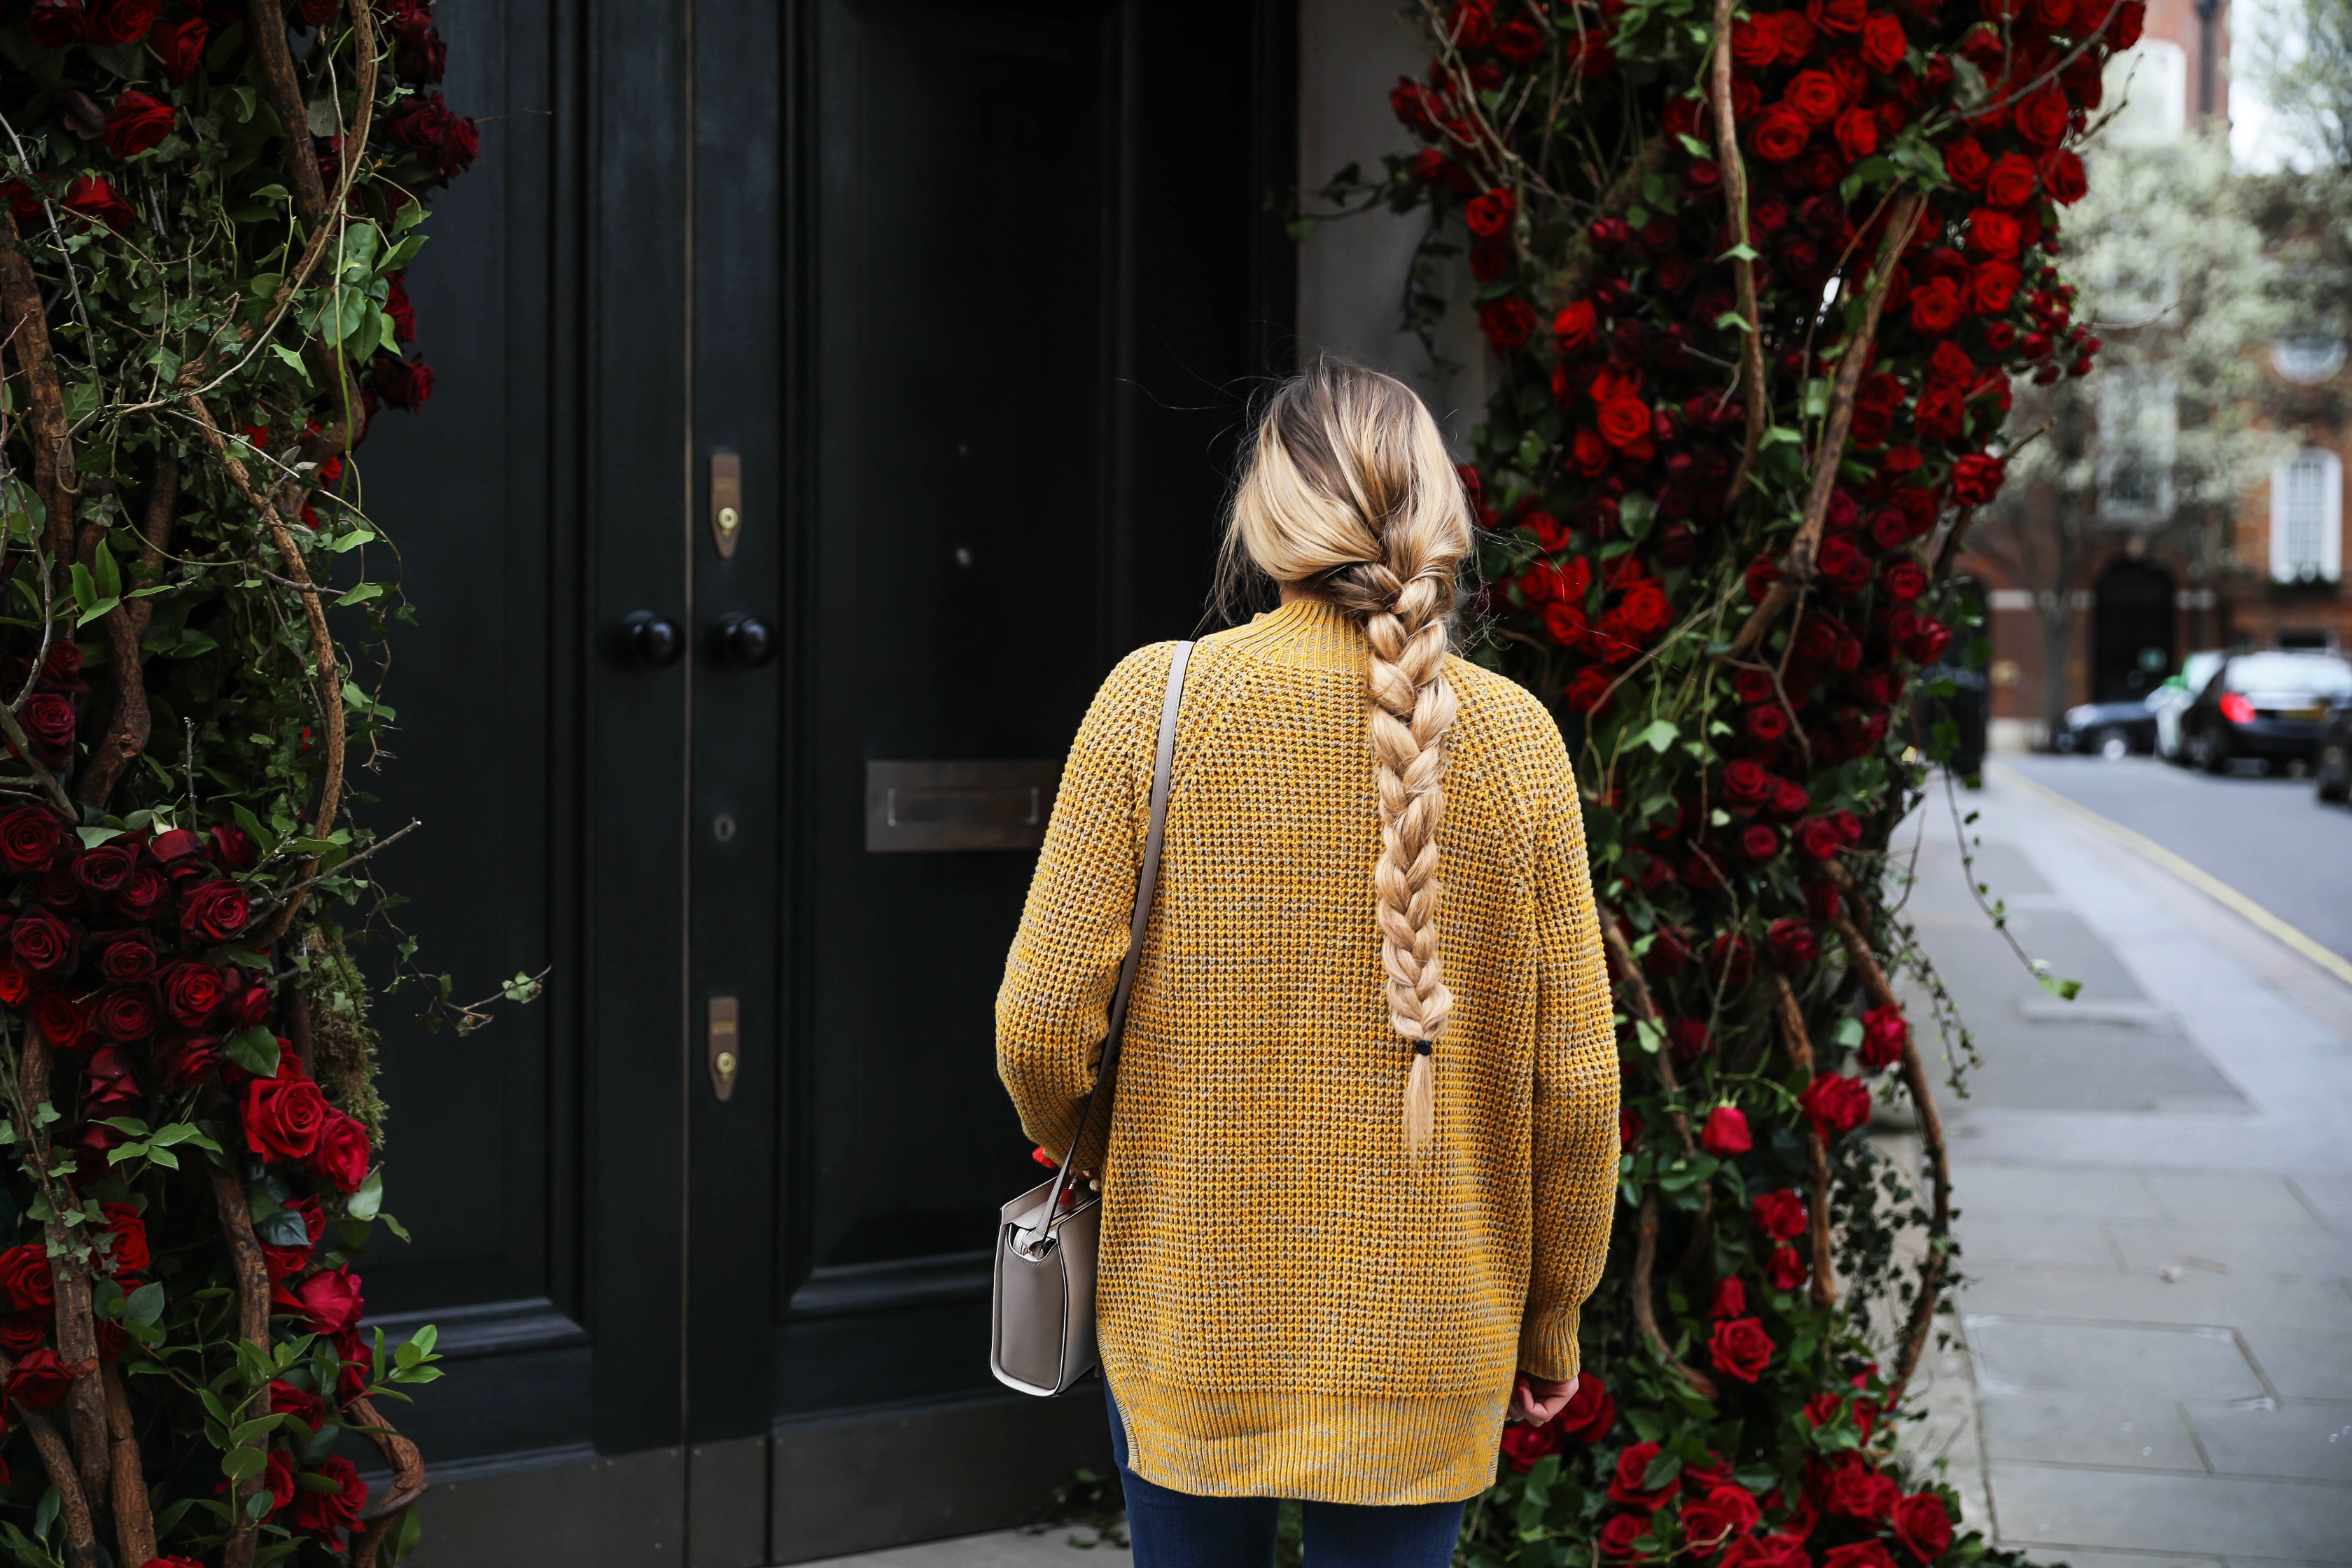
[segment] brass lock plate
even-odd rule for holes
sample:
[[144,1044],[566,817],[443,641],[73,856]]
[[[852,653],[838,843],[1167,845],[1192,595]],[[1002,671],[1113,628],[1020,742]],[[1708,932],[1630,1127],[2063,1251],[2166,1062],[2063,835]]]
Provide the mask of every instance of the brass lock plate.
[[735,996],[717,996],[708,1000],[707,1063],[714,1097],[721,1102],[730,1100],[740,1068],[740,1003]]
[[733,558],[743,526],[741,462],[739,453],[719,449],[709,454],[710,524],[716,547],[722,559]]

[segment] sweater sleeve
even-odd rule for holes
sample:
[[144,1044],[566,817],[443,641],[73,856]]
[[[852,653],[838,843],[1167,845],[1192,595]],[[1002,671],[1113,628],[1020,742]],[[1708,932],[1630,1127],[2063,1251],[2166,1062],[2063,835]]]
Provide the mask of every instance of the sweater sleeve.
[[1580,1370],[1579,1315],[1605,1263],[1617,1194],[1619,1084],[1613,1004],[1605,968],[1574,775],[1556,731],[1547,722],[1549,736],[1530,811],[1537,824],[1535,888],[1539,963],[1533,1091],[1531,1269],[1520,1334],[1519,1366],[1531,1376],[1555,1381],[1572,1379]]
[[[1150,760],[1173,645],[1160,644],[1131,653],[1107,679],[1079,728],[1064,771],[996,1004],[998,1071],[1029,1137],[1058,1158],[1066,1151],[1095,1079],[1118,976],[1126,952],[1148,820]],[[1098,1117],[1081,1153],[1081,1168],[1097,1168],[1106,1142],[1108,1117]]]

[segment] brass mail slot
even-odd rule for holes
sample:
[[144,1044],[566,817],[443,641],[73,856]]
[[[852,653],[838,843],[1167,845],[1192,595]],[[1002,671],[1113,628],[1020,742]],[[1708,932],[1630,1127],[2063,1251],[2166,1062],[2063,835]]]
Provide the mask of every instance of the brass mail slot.
[[866,766],[866,848],[870,853],[1036,848],[1042,842],[1058,781],[1059,761],[1006,761],[867,762]]

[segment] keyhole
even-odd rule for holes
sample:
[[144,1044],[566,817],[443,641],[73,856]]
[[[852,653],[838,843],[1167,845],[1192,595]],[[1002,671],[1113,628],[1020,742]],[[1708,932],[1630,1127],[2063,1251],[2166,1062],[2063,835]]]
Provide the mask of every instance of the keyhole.
[[721,844],[731,842],[738,833],[738,823],[730,815],[720,814],[712,822],[713,837]]

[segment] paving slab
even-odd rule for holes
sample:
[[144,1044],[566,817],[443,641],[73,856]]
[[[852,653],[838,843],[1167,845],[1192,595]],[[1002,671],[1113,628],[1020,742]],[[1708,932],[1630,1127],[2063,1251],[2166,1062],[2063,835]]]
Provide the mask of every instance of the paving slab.
[[2116,1272],[2123,1267],[2121,1258],[2099,1224],[2084,1221],[1979,1216],[1972,1212],[1963,1216],[1965,1256],[1973,1266],[2031,1265]]
[[2160,1327],[1987,1316],[1970,1312],[1965,1319],[1980,1394],[2034,1394],[2170,1400],[2195,1398],[2216,1403],[2269,1394],[2229,1329],[2199,1326]]
[[2352,1401],[2352,1331],[2323,1332],[2269,1327],[2246,1327],[2241,1331],[2247,1346],[2280,1398]]
[[[2215,1473],[2330,1481],[2352,1486],[2352,1402],[2284,1403],[2262,1401],[2215,1406],[2189,1405],[2183,1413]],[[2347,1554],[2352,1554],[2352,1541],[2347,1541]]]
[[1961,1227],[1967,1279],[1958,1294],[1967,1310],[1982,1314],[2119,1321],[2155,1324],[2284,1328],[2326,1333],[2345,1331],[2352,1322],[2352,1295],[2336,1281],[2243,1279],[2200,1270],[2184,1270],[2178,1279],[2138,1273],[2099,1274],[2087,1271],[1982,1266],[1967,1242],[1972,1226],[1964,1217]]
[[2222,1556],[2239,1553],[2303,1562],[2344,1563],[2352,1534],[2352,1489],[2302,1482],[2188,1476],[2043,1465],[1995,1463],[1990,1468],[2003,1542],[2011,1545],[2056,1548],[2088,1542],[2111,1549]]
[[2173,1552],[2121,1552],[2062,1549],[2036,1552],[2037,1558],[2054,1566],[2062,1563],[2068,1568],[2230,1568],[2221,1558],[2188,1556]]
[[2158,1397],[2129,1398],[2012,1393],[1986,1389],[1979,1394],[1979,1414],[1985,1454],[1991,1462],[2023,1461],[2092,1465],[2205,1474],[2207,1464],[2177,1402]]
[[2316,1231],[2308,1234],[2257,1229],[2242,1226],[2178,1226],[2113,1222],[2106,1226],[2128,1268],[2154,1271],[2169,1267],[2209,1267],[2217,1264],[2231,1274],[2328,1279],[2352,1279],[2352,1237]]
[[[803,1568],[1125,1568],[1133,1562],[1129,1550],[1105,1544],[1084,1548],[1073,1547],[1070,1531],[1038,1532],[1013,1531],[935,1542],[805,1564]],[[1091,1532],[1079,1531],[1080,1540]]]
[[2296,1173],[2289,1179],[2299,1194],[2330,1229],[2352,1233],[2352,1175],[2327,1173]]
[[2141,1173],[2053,1164],[2021,1163],[1979,1164],[1955,1161],[1954,1176],[1958,1203],[1972,1235],[1979,1218],[2041,1218],[2092,1221],[2114,1219],[2156,1222],[2179,1218],[2157,1199]]
[[[2276,1176],[2242,1174],[2221,1172],[2195,1173],[2157,1172],[2145,1179],[2171,1220],[2191,1226],[2231,1226],[2303,1233],[2319,1232],[2324,1228],[2316,1214],[2287,1179]],[[2140,1215],[2113,1217],[2137,1219]]]

